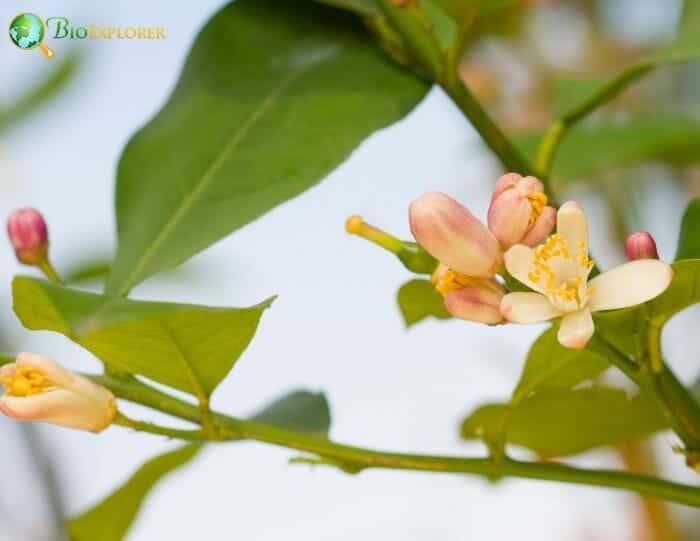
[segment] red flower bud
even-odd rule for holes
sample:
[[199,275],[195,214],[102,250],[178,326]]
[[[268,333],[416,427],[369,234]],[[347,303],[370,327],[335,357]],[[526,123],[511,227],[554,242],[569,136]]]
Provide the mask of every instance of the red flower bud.
[[7,229],[10,240],[15,250],[17,258],[21,263],[29,265],[38,265],[46,256],[48,245],[48,233],[46,224],[42,215],[35,209],[28,208],[15,211],[10,217],[7,224]]
[[625,243],[625,250],[628,260],[649,259],[659,259],[656,244],[651,234],[647,232],[637,232],[628,236]]

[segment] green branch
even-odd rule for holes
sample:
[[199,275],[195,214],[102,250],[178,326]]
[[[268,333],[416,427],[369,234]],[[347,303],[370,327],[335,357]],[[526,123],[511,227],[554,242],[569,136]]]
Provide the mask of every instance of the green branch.
[[[463,82],[459,76],[456,50],[461,46],[458,42],[453,50],[443,51],[431,28],[427,27],[426,18],[420,7],[418,2],[412,2],[404,7],[396,7],[388,0],[376,0],[390,25],[402,39],[406,48],[423,70],[427,73],[430,80],[443,88],[508,171],[512,171],[524,175],[535,175],[534,169],[517,147],[509,140],[497,124],[493,121]],[[464,25],[463,32],[467,32],[470,22]]]
[[507,137],[497,124],[493,121],[470,91],[458,76],[438,82],[444,90],[471,123],[487,145],[494,153],[509,172],[514,172],[524,175],[535,175],[535,170],[520,151]]
[[580,104],[563,114],[555,121],[551,125],[542,140],[539,147],[536,162],[536,172],[538,176],[545,179],[549,178],[555,154],[560,145],[570,128],[601,106],[617,96],[635,82],[658,66],[658,61],[650,60],[635,65],[625,69]]
[[[598,486],[631,491],[641,494],[700,508],[700,488],[620,471],[582,469],[553,463],[527,463],[504,458],[497,461],[487,458],[471,458],[391,453],[355,447],[257,422],[239,419],[214,413],[222,440],[253,440],[318,455],[326,464],[340,464],[348,471],[358,471],[368,468],[380,468],[479,475],[488,478],[513,477]],[[148,386],[131,377],[101,375],[88,377],[110,389],[117,397],[156,409],[184,420],[199,423],[201,412],[197,406],[180,400]],[[201,431],[180,431],[125,419],[121,417],[118,424],[137,430],[173,437],[181,435],[186,439],[207,435]]]

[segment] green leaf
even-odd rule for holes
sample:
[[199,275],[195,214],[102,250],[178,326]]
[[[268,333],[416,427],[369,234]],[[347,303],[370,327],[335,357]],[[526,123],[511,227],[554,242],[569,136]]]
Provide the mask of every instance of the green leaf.
[[[690,61],[700,57],[700,3],[695,0],[687,0],[685,4],[685,8],[678,34],[673,42],[668,46],[663,48],[655,54],[636,63],[627,66],[605,81],[601,76],[592,76],[588,82],[583,77],[578,77],[577,100],[559,95],[555,100],[559,104],[555,109],[557,118],[562,119],[569,123],[577,121],[620,94],[630,85],[656,69],[670,64]],[[562,85],[556,85],[555,89],[567,93],[574,87],[566,83]],[[562,102],[566,102],[564,108]]]
[[579,76],[568,76],[555,81],[554,94],[554,117],[559,118],[565,116],[570,111],[574,109],[592,95],[596,94],[608,83],[608,79],[598,76]]
[[442,296],[436,291],[432,283],[428,280],[414,279],[402,285],[398,291],[397,296],[397,301],[405,323],[408,328],[430,316],[440,319],[448,319],[452,317],[446,310]]
[[574,350],[566,348],[560,345],[557,339],[557,328],[553,327],[545,331],[533,344],[530,350],[521,376],[511,398],[511,408],[535,392],[552,388],[568,389],[584,381],[592,379],[608,368],[610,364],[606,358],[590,350]]
[[313,393],[306,391],[296,391],[278,399],[249,419],[253,421],[273,425],[293,431],[309,433],[321,436],[327,436],[331,421],[329,405],[323,393]]
[[687,259],[700,259],[700,198],[697,198],[689,203],[684,214],[680,228],[679,241],[676,256],[676,260]]
[[675,262],[671,265],[674,271],[674,276],[671,284],[667,290],[661,295],[647,304],[650,316],[657,325],[661,326],[676,314],[689,307],[700,302],[700,259],[690,259]]
[[516,410],[510,410],[506,404],[488,404],[477,409],[462,422],[462,436],[466,439],[481,439],[488,442],[496,442],[505,424],[508,442],[534,451],[543,457],[551,457],[571,455],[596,447],[617,444],[628,440],[641,438],[664,428],[668,425],[654,402],[645,395],[639,394],[630,399],[623,390],[600,387],[573,390],[552,388],[539,391],[523,401]]
[[668,63],[681,62],[694,59],[700,55],[700,3],[696,0],[685,0],[684,5],[684,10],[678,34],[673,42],[667,47],[658,52],[656,56],[657,61],[664,63]]
[[381,11],[377,6],[375,0],[317,0],[324,4],[325,4],[350,11],[362,16],[369,17],[378,17],[382,15]]
[[68,284],[72,284],[86,282],[101,281],[108,275],[111,267],[111,258],[107,257],[94,257],[73,264],[61,273],[63,281]]
[[103,501],[88,511],[69,522],[67,526],[72,541],[123,541],[131,525],[136,518],[145,499],[154,485],[167,475],[186,464],[195,457],[201,447],[200,445],[187,445],[179,449],[159,456],[145,463],[139,470],[134,473],[128,481]]
[[214,16],[198,37],[172,97],[157,117],[132,138],[122,156],[118,170],[116,200],[119,243],[116,257],[106,290],[109,294],[124,295],[135,285],[163,269],[174,267],[223,237],[319,182],[343,161],[370,134],[404,117],[426,93],[428,85],[383,57],[354,15],[309,1],[287,0],[237,0]]
[[45,79],[40,81],[36,87],[24,89],[20,99],[6,108],[0,109],[0,131],[10,128],[26,119],[31,114],[35,112],[52,99],[72,80],[82,64],[83,56],[75,53],[71,53],[61,57]]
[[222,308],[158,302],[148,302],[109,297],[71,289],[28,277],[16,277],[13,282],[13,304],[15,312],[25,327],[34,330],[50,330],[58,332],[95,354],[109,368],[141,375],[161,383],[197,396],[208,396],[227,374],[251,341],[263,311],[270,305],[271,299],[251,308]]
[[[606,121],[573,129],[563,141],[558,151],[553,168],[553,176],[570,181],[593,176],[612,169],[632,166],[651,161],[662,161],[678,165],[697,163],[700,159],[700,124],[688,118],[669,116],[631,118],[624,122]],[[516,142],[525,154],[532,158],[536,155],[539,142],[543,134],[539,132],[517,137]]]

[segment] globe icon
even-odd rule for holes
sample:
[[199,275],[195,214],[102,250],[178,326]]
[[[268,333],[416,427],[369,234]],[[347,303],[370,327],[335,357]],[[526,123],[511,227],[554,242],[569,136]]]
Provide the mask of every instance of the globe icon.
[[45,33],[45,29],[43,21],[36,15],[29,13],[23,13],[15,17],[10,24],[9,31],[10,38],[15,45],[24,50],[30,50],[38,47],[48,59],[54,54],[49,48],[42,44]]

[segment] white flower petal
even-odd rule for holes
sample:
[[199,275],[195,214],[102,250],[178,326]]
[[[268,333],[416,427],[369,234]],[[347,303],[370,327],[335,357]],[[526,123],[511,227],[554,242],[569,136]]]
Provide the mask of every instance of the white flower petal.
[[538,293],[522,292],[516,292],[505,295],[501,301],[500,309],[504,318],[511,322],[518,323],[534,323],[544,321],[552,318],[561,315],[561,312],[553,306],[545,296]]
[[670,284],[673,276],[673,270],[669,265],[659,260],[644,259],[629,262],[614,268],[598,276],[589,282],[589,287],[595,288],[589,300],[588,305],[592,311],[608,310],[622,308],[637,305],[652,299],[664,292]]
[[504,260],[507,271],[515,278],[522,283],[534,290],[543,293],[545,290],[545,284],[543,280],[538,283],[533,282],[527,275],[533,270],[533,263],[535,258],[533,249],[527,246],[518,244],[512,247],[504,254]]
[[575,201],[568,201],[561,206],[557,214],[557,233],[563,237],[566,242],[570,252],[574,257],[582,241],[587,251],[588,243],[588,229],[585,215],[581,207]]
[[590,310],[587,308],[578,311],[568,313],[563,316],[557,337],[562,346],[572,349],[583,349],[591,338],[595,331],[594,324]]

